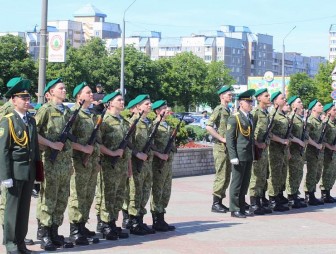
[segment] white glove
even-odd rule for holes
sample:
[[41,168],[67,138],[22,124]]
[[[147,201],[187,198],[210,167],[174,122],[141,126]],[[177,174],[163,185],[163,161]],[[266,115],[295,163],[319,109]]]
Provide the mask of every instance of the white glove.
[[239,163],[239,162],[238,158],[233,158],[235,159],[231,159],[230,161],[232,165],[238,165]]
[[2,181],[1,182],[1,186],[2,184],[5,188],[9,188],[13,187],[13,180],[11,179],[7,179]]

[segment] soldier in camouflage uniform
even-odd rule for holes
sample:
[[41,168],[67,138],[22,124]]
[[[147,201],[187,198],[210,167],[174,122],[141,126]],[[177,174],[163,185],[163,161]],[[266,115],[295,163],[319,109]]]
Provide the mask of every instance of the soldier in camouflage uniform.
[[283,168],[284,164],[286,150],[289,143],[289,139],[285,139],[285,135],[288,129],[288,119],[283,111],[283,107],[286,105],[286,100],[283,94],[279,91],[271,94],[271,101],[278,110],[275,115],[271,135],[271,139],[270,144],[268,148],[269,160],[269,173],[270,173],[268,181],[268,192],[270,200],[270,207],[275,211],[283,212],[289,210],[289,208],[282,205],[278,195],[282,190],[284,181],[285,173]]
[[335,121],[336,113],[336,109],[333,103],[329,103],[324,106],[323,111],[330,116],[327,127],[324,142],[325,147],[324,154],[324,165],[320,184],[321,194],[321,198],[324,203],[332,203],[336,202],[334,198],[330,195],[330,191],[332,188],[335,180],[334,176],[336,171],[335,165],[336,166],[334,153],[336,149],[335,141],[336,139],[336,126]]
[[[73,163],[74,169],[70,179],[70,195],[68,205],[68,209],[70,225],[70,240],[77,245],[88,245],[89,243],[88,239],[94,236],[95,232],[90,231],[84,226],[89,219],[90,209],[94,198],[97,179],[97,169],[100,169],[99,161],[100,149],[99,144],[88,145],[87,142],[95,126],[96,118],[94,114],[90,113],[89,108],[93,100],[93,94],[90,87],[84,82],[75,87],[73,92],[73,96],[76,100],[76,104],[70,111],[75,111],[80,107],[79,103],[84,102],[81,109],[78,114],[75,122],[72,128],[72,134],[77,137],[77,141],[72,143],[73,153]],[[86,165],[83,164],[85,156],[89,156],[86,162]],[[99,238],[93,238],[94,243],[98,242]],[[99,136],[99,131],[96,135]]]
[[[58,227],[63,224],[64,214],[68,200],[70,189],[70,173],[72,170],[72,147],[71,142],[67,140],[65,144],[57,141],[65,125],[70,118],[71,114],[70,109],[62,104],[66,97],[66,87],[60,77],[49,82],[44,91],[50,93],[50,101],[41,107],[35,116],[39,138],[39,144],[46,148],[42,153],[42,159],[44,164],[45,174],[45,178],[41,186],[40,196],[38,200],[38,206],[37,217],[39,226],[38,237],[41,238],[41,248],[50,251],[54,251],[58,247],[64,246],[68,248],[74,245],[64,242],[64,237],[58,234]],[[53,163],[50,160],[52,149],[59,151],[57,158]]]
[[159,100],[153,103],[152,108],[155,112],[157,116],[157,118],[153,123],[154,126],[157,122],[161,114],[164,114],[157,131],[154,141],[154,146],[156,147],[157,151],[154,152],[153,164],[152,163],[153,173],[153,180],[151,200],[150,204],[153,221],[153,228],[157,231],[162,231],[162,232],[175,230],[175,227],[171,225],[168,225],[164,219],[164,215],[170,199],[172,183],[172,167],[173,155],[170,151],[168,154],[163,154],[166,146],[170,137],[172,133],[171,127],[167,124],[166,120],[167,114],[167,102],[164,100]]
[[320,116],[323,111],[323,105],[316,99],[309,103],[308,109],[312,112],[308,120],[309,140],[306,150],[307,170],[304,189],[305,191],[306,201],[308,201],[308,204],[314,206],[318,205],[322,205],[323,203],[315,197],[316,186],[318,183],[321,176],[323,164],[323,157],[321,153],[318,157],[319,152],[323,149],[322,143],[319,144],[318,142],[322,132],[323,127],[323,123],[320,119]]
[[[302,141],[301,139],[303,131],[304,123],[302,117],[304,108],[301,99],[297,96],[292,96],[288,101],[288,103],[291,107],[293,111],[289,116],[290,120],[295,113],[293,120],[293,127],[292,127],[290,140],[291,144],[289,147],[290,156],[287,167],[286,187],[286,191],[288,195],[289,206],[293,208],[300,208],[308,206],[300,201],[297,195],[299,191],[300,184],[302,180],[304,163],[304,157],[300,153],[302,149],[305,149],[306,143],[306,138]],[[296,108],[296,114],[294,111]]]
[[[121,228],[116,226],[116,222],[123,203],[127,179],[128,166],[130,162],[131,152],[127,147],[125,150],[117,148],[126,134],[129,128],[128,122],[119,114],[124,108],[124,101],[119,90],[115,92],[107,95],[103,99],[103,103],[108,104],[107,109],[101,128],[101,132],[102,142],[100,148],[103,156],[102,159],[102,170],[98,179],[98,191],[101,197],[99,206],[95,206],[100,208],[99,212],[101,223],[100,229],[104,237],[108,240],[116,240],[119,238],[127,238],[129,234],[121,232]],[[112,157],[120,157],[112,168],[111,161]]]
[[[135,134],[133,138],[132,165],[132,175],[129,180],[129,187],[130,191],[128,212],[130,223],[130,234],[143,235],[155,233],[155,230],[149,228],[143,221],[143,217],[147,212],[145,207],[149,198],[152,185],[152,152],[148,155],[142,152],[145,145],[151,132],[151,125],[147,116],[151,109],[151,102],[148,95],[139,95],[134,100],[134,104],[136,105],[138,112],[144,112],[136,127]],[[138,118],[138,114],[135,114],[131,119],[131,124]],[[139,167],[143,162],[143,165],[141,169]]]
[[261,152],[261,157],[253,162],[252,167],[251,177],[249,187],[249,191],[251,206],[254,211],[254,215],[263,215],[266,213],[272,213],[272,210],[268,208],[261,205],[261,199],[263,195],[263,191],[267,180],[268,158],[267,149],[266,149],[268,140],[263,140],[270,122],[269,115],[267,109],[270,104],[270,97],[267,88],[256,90],[255,96],[258,102],[258,105],[251,113],[253,117],[253,126],[255,126],[254,136],[255,144]]
[[215,142],[213,149],[214,162],[216,171],[215,176],[213,187],[213,203],[211,209],[212,212],[225,213],[230,210],[224,205],[223,205],[222,201],[226,196],[226,190],[229,186],[231,174],[231,166],[230,161],[227,150],[226,143],[226,137],[225,139],[227,122],[230,115],[230,110],[228,105],[232,100],[232,88],[229,86],[223,86],[217,93],[219,96],[221,104],[216,107],[208,120],[206,128],[209,134],[215,138],[214,142]]

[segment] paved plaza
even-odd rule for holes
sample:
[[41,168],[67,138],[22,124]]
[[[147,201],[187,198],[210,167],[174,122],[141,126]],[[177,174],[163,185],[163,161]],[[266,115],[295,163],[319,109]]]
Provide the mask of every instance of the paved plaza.
[[[82,247],[76,247],[72,249],[60,249],[53,253],[97,253],[102,254],[106,253],[131,254],[204,254],[257,254],[336,254],[336,205],[332,204],[295,210],[283,213],[274,213],[270,215],[252,217],[244,219],[231,218],[229,213],[225,214],[218,214],[210,212],[212,200],[211,192],[214,175],[205,175],[192,177],[178,178],[173,179],[173,190],[170,205],[167,211],[166,220],[177,227],[176,232],[161,233],[145,236],[135,236],[131,235],[129,239],[114,241],[101,240],[99,244]],[[30,225],[28,237],[36,240],[37,225],[35,215],[37,199],[32,199],[32,204],[30,218]],[[61,233],[68,236],[69,232],[69,224],[66,212],[64,224],[60,228]],[[96,217],[92,206],[89,228],[94,230],[96,226]],[[48,253],[41,250],[37,240],[35,245],[27,248],[43,253]],[[151,215],[147,214],[144,221],[151,226]],[[0,253],[5,253],[5,247],[0,245]],[[336,197],[336,190],[331,193]],[[228,199],[223,201],[228,206]],[[117,224],[120,225],[120,218]],[[2,240],[2,230],[0,236]]]

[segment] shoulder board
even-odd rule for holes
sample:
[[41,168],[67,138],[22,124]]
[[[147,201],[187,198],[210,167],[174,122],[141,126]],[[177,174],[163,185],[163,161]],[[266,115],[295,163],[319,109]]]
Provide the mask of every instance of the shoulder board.
[[240,114],[241,113],[237,112],[232,115],[236,116]]
[[4,116],[4,117],[8,118],[14,115],[13,113],[10,113]]

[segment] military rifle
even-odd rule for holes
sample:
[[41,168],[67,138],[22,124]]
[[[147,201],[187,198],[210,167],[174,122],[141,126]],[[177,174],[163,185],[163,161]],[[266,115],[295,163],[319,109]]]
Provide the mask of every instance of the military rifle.
[[[76,142],[77,138],[73,135],[70,132],[71,129],[73,124],[74,124],[75,120],[85,101],[84,99],[82,102],[79,102],[79,107],[75,110],[66,124],[63,129],[57,141],[63,143],[64,145],[67,140],[68,139],[72,141],[72,142]],[[59,150],[53,149],[52,148],[51,153],[49,158],[52,163],[54,163],[59,152]]]
[[[94,127],[93,131],[92,131],[90,136],[87,142],[87,145],[92,146],[96,141],[96,137],[99,129],[103,121],[104,116],[106,112],[107,108],[104,108],[104,109],[102,113],[98,118]],[[84,154],[82,163],[84,164],[82,165],[86,167],[89,159],[90,158],[90,154]]]
[[[335,137],[332,144],[334,147],[336,144],[336,135]],[[331,160],[332,159],[335,152],[333,149]]]
[[[119,149],[125,150],[129,142],[129,140],[135,131],[136,130],[136,126],[144,112],[145,111],[143,111],[139,113],[139,117],[133,122],[128,131],[119,145],[118,148]],[[120,157],[118,156],[114,156],[116,157],[112,157],[111,162],[112,166],[114,167],[117,162],[118,161]]]
[[[326,132],[327,128],[327,125],[329,121],[330,117],[330,115],[328,115],[328,117],[326,121],[324,122],[323,122],[322,126],[322,130],[321,134],[317,143],[320,144],[323,142]],[[316,157],[318,158],[322,149],[318,150],[317,156]]]
[[[143,153],[147,155],[151,149],[152,144],[159,126],[165,113],[161,113],[159,121],[154,125],[154,127],[151,132],[145,145],[142,150],[142,154]],[[140,174],[140,172],[143,166],[144,162],[143,160],[139,160],[139,163],[137,163],[137,170]]]
[[[301,136],[301,141],[303,141],[304,142],[307,130],[307,126],[308,118],[310,117],[311,111],[309,110],[307,114],[306,118],[303,125],[303,130]],[[303,156],[303,153],[305,148],[303,147],[301,147],[300,150],[300,155]]]
[[[268,141],[270,131],[274,121],[274,119],[279,107],[279,105],[275,108],[275,112],[272,115],[271,119],[267,127],[267,129],[262,139],[262,143],[266,143],[267,139]],[[260,159],[262,155],[263,149],[258,147],[259,146],[255,145],[255,160],[259,160]]]
[[291,134],[291,130],[292,132],[294,118],[297,111],[297,108],[295,108],[292,116],[290,119],[289,123],[288,124],[288,128],[286,134],[285,133],[284,139],[289,139],[289,138]]
[[[179,130],[184,117],[184,115],[182,115],[182,117],[176,127],[173,132],[169,138],[169,139],[165,148],[163,154],[169,154],[172,149],[174,143],[178,132]],[[165,161],[164,160],[160,160],[159,163],[158,168],[161,169],[164,165]]]

